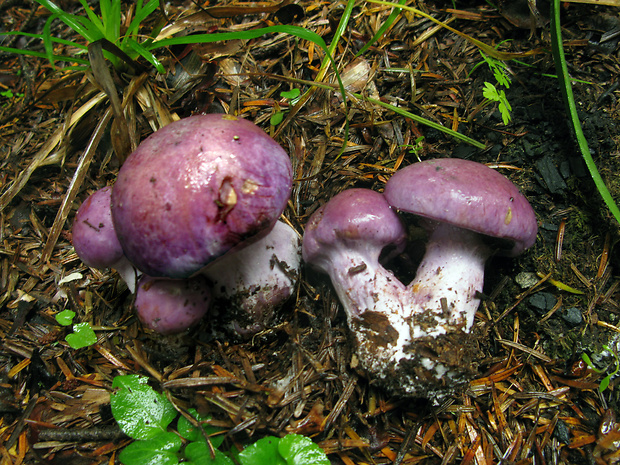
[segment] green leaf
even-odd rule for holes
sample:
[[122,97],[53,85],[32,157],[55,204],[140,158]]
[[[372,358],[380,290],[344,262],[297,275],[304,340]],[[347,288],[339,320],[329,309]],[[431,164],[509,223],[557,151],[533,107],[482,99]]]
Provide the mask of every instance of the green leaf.
[[71,325],[74,317],[75,317],[76,313],[68,309],[66,309],[62,311],[55,315],[55,318],[58,323],[63,326],[67,326]]
[[280,92],[281,97],[285,98],[289,100],[292,100],[300,96],[301,91],[297,88],[292,89],[288,91],[284,91]]
[[286,461],[287,465],[330,465],[330,461],[323,450],[309,438],[301,435],[293,434],[289,434],[279,441],[278,448],[279,451]]
[[147,383],[147,378],[136,375],[115,376],[112,387],[119,389],[111,397],[112,414],[123,432],[134,439],[150,439],[164,432],[177,415],[173,405],[164,395],[156,392]]
[[182,441],[175,433],[169,432],[165,432],[147,440],[141,440],[133,442],[124,448],[119,455],[120,462],[125,465],[177,465],[179,462],[178,457],[178,453],[182,445]]
[[269,436],[258,440],[244,449],[244,450],[239,453],[238,458],[241,465],[287,465],[287,463],[279,452],[278,448],[279,438],[271,436]]
[[598,390],[602,393],[603,392],[606,390],[610,383],[611,377],[611,375],[608,375],[600,382]]
[[[185,456],[191,461],[201,465],[234,465],[234,461],[230,458],[216,448],[214,457],[211,456],[211,452],[206,442],[190,442],[185,449]],[[264,465],[269,464],[266,461]]]
[[484,82],[483,96],[489,100],[494,101],[499,101],[499,95],[497,89],[492,83],[488,82]]
[[[178,419],[177,428],[178,433],[186,440],[194,442],[206,442],[205,438],[200,429],[195,427],[183,416]],[[224,440],[224,435],[212,436],[223,431],[223,429],[212,426],[206,424],[202,424],[202,428],[205,434],[210,437],[210,441],[214,448],[218,448]],[[195,409],[189,409],[189,414],[199,422],[211,419],[212,417],[208,415],[199,415]]]
[[278,111],[274,113],[273,113],[270,118],[270,123],[272,126],[276,126],[280,124],[282,121],[284,117],[284,113],[282,111]]
[[68,344],[74,349],[78,349],[92,345],[97,342],[97,338],[92,328],[89,323],[85,322],[84,323],[80,323],[73,326],[73,333],[67,335],[65,339]]

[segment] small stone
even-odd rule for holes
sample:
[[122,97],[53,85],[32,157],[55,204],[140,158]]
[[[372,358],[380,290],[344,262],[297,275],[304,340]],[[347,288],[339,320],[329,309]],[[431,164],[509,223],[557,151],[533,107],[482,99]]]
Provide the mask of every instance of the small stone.
[[579,309],[574,307],[564,309],[560,312],[560,316],[568,323],[572,325],[578,325],[582,323],[583,319],[582,313]]
[[515,279],[518,285],[524,289],[532,287],[538,282],[538,276],[533,272],[520,272]]
[[564,444],[568,444],[571,442],[571,438],[570,431],[568,427],[565,422],[560,419],[557,420],[556,426],[553,433],[557,440]]
[[543,313],[553,308],[553,307],[557,302],[557,300],[553,294],[545,292],[539,292],[530,297],[529,302],[535,309],[542,313]]
[[567,186],[550,156],[546,155],[536,163],[539,172],[548,188],[551,193],[556,194],[561,192],[567,188]]

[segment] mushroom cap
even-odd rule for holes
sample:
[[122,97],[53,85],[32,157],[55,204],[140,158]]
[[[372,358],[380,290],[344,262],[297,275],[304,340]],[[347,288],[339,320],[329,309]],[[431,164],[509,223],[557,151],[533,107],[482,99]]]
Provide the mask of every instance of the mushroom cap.
[[207,312],[211,301],[211,293],[207,280],[202,276],[198,276],[187,279],[177,280],[141,276],[136,293],[135,306],[139,319],[147,327],[164,335],[179,333],[198,323]]
[[111,201],[112,187],[108,186],[98,190],[89,196],[81,205],[76,214],[72,228],[72,242],[76,252],[85,265],[100,269],[111,267],[117,263],[124,255],[113,224],[111,210]]
[[302,246],[302,256],[305,261],[325,270],[325,260],[331,253],[334,247],[339,247],[358,250],[362,248],[371,251],[378,259],[379,254],[384,247],[391,245],[400,250],[404,248],[406,240],[406,230],[398,215],[391,209],[383,195],[370,189],[354,188],[343,191],[332,198],[312,214],[308,221],[304,234]]
[[535,214],[529,202],[512,182],[496,171],[482,164],[468,160],[447,158],[428,160],[410,165],[395,173],[386,184],[384,194],[389,204],[395,209],[477,232],[484,235],[506,240],[513,244],[505,253],[512,256],[517,255],[534,244],[537,233],[537,222]]
[[172,123],[156,132],[143,141],[125,162],[119,172],[112,196],[112,215],[119,239],[126,256],[147,275],[181,278],[190,276],[218,257],[244,242],[269,231],[283,211],[290,195],[292,183],[292,167],[287,153],[260,128],[248,121],[230,115],[211,114],[193,116]]

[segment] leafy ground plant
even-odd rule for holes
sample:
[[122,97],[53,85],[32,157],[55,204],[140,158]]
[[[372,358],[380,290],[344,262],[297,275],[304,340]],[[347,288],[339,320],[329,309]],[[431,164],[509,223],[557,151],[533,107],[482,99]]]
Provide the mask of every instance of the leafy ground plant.
[[[97,342],[97,337],[89,323],[83,322],[73,325],[73,332],[67,335],[65,339],[68,344],[74,349],[78,349],[90,346]],[[55,318],[58,323],[63,326],[70,326],[73,324],[73,320],[76,314],[72,311],[67,309],[56,314]]]
[[615,366],[613,373],[606,370],[598,369],[594,364],[591,359],[586,353],[582,354],[582,359],[590,369],[599,374],[607,373],[605,377],[601,381],[598,389],[601,393],[605,391],[608,387],[610,383],[612,378],[617,375],[620,370],[620,361],[617,354],[607,345],[605,345],[602,347],[612,355]]
[[[111,404],[113,416],[124,433],[136,440],[125,448],[119,455],[119,460],[125,465],[175,465],[180,463],[210,465],[233,465],[237,463],[241,465],[329,465],[330,462],[322,449],[307,437],[295,434],[289,434],[282,438],[271,436],[260,439],[239,452],[235,450],[224,452],[220,449],[224,440],[223,430],[204,424],[211,418],[199,414],[191,408],[187,417],[183,415],[179,416],[172,402],[164,395],[153,390],[147,383],[147,378],[136,375],[125,375],[115,377],[112,387],[117,390],[111,395]],[[176,419],[176,432],[168,429]]]
[[481,62],[472,69],[472,73],[480,65],[486,63],[493,74],[496,82],[492,83],[487,81],[484,82],[483,96],[490,102],[497,102],[498,106],[504,125],[507,125],[511,120],[511,114],[512,108],[506,96],[505,90],[509,89],[511,81],[506,64],[501,60],[491,57],[480,51],[483,61]]

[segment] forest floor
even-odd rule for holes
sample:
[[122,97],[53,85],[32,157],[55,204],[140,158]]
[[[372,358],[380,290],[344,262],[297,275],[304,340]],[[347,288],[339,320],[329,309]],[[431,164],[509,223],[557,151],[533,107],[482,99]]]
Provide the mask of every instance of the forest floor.
[[[52,65],[44,58],[0,53],[0,229],[0,454],[2,463],[88,464],[113,463],[130,440],[116,429],[108,400],[114,376],[133,373],[147,376],[156,389],[167,393],[181,410],[192,407],[209,414],[227,433],[229,446],[293,432],[310,436],[336,464],[509,464],[603,464],[620,462],[619,386],[613,374],[620,354],[620,276],[617,271],[619,226],[602,201],[579,152],[569,124],[552,57],[547,2],[539,2],[538,15],[531,14],[526,2],[440,1],[422,0],[409,3],[459,31],[515,56],[499,65],[510,79],[509,88],[502,88],[475,43],[420,16],[404,10],[382,37],[359,57],[355,55],[388,19],[391,7],[358,1],[333,54],[350,95],[345,109],[338,92],[320,88],[294,113],[281,92],[296,88],[305,93],[320,74],[323,51],[308,41],[285,34],[165,49],[157,53],[167,72],[113,73],[114,85],[128,101],[125,112],[135,143],[174,119],[205,112],[235,113],[251,120],[269,132],[290,154],[296,179],[286,216],[301,234],[310,214],[344,188],[361,187],[381,191],[392,173],[419,160],[457,156],[490,165],[517,184],[533,206],[540,226],[536,245],[517,258],[494,257],[487,264],[483,302],[475,319],[483,355],[474,380],[457,393],[437,401],[394,397],[356,369],[345,316],[326,276],[304,268],[296,294],[267,329],[248,341],[215,330],[208,320],[181,336],[165,337],[144,330],[132,311],[132,295],[113,270],[98,271],[82,265],[71,244],[71,224],[79,204],[94,190],[113,184],[120,165],[108,131],[94,147],[91,164],[83,161],[92,133],[109,105],[93,74]],[[594,159],[615,200],[620,198],[619,7],[564,2],[561,9],[564,47],[580,119]],[[167,6],[166,20],[179,34],[249,30],[280,23],[301,26],[331,42],[347,2],[302,0],[293,8],[287,0],[279,8],[237,7],[238,1],[208,5],[175,2]],[[41,33],[50,14],[28,2],[8,1],[0,5],[5,30]],[[75,350],[65,341],[69,329],[58,324],[55,315],[68,308],[97,331],[97,344]],[[484,150],[354,95],[353,92],[394,105],[483,143]],[[484,100],[485,82],[504,90],[512,109],[506,125],[496,103]],[[0,45],[44,51],[41,41],[25,37],[0,35]],[[58,20],[51,25],[58,38],[80,40]],[[66,10],[84,14],[78,1],[60,1]],[[320,81],[335,88],[334,73],[330,67]],[[273,114],[283,110],[285,121],[271,126]],[[164,17],[156,13],[143,24],[145,29]],[[590,369],[581,357],[587,353],[599,371]],[[347,119],[350,124],[346,149],[341,153]],[[77,50],[66,46],[57,52],[71,56]],[[404,282],[412,275],[395,269]]]

